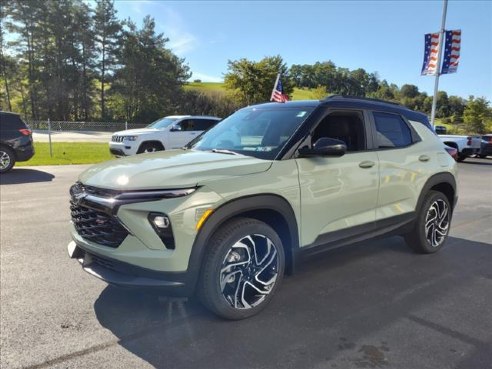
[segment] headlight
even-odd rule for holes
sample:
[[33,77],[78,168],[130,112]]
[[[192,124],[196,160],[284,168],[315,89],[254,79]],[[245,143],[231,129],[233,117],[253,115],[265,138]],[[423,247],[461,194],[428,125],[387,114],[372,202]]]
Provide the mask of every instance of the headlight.
[[123,140],[124,139],[126,141],[136,141],[138,136],[124,136]]

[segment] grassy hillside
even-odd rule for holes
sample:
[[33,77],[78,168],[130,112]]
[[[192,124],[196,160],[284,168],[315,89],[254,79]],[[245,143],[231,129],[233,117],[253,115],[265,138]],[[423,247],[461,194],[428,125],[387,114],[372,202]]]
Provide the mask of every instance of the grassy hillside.
[[188,90],[194,89],[205,93],[210,92],[225,92],[226,90],[224,85],[225,84],[221,82],[215,83],[217,82],[203,82],[199,83],[193,82],[185,85],[184,88]]
[[[204,93],[225,93],[226,89],[223,82],[200,82],[202,83],[193,82],[185,85],[184,88],[190,90],[192,89],[200,91]],[[314,94],[312,90],[308,89],[304,89],[294,88],[294,91],[292,95],[292,100],[298,100],[315,99]]]

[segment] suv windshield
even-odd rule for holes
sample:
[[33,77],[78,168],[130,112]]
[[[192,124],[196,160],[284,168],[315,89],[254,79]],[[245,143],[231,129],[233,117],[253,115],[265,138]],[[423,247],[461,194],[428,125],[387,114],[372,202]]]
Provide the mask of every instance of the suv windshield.
[[146,128],[152,128],[161,129],[166,127],[170,125],[178,119],[179,118],[169,118],[165,117],[157,120],[148,125]]
[[191,143],[191,149],[206,151],[218,151],[235,153],[269,160],[273,160],[296,130],[307,118],[314,109],[313,107],[276,107],[259,108],[255,107],[242,109],[228,117]]

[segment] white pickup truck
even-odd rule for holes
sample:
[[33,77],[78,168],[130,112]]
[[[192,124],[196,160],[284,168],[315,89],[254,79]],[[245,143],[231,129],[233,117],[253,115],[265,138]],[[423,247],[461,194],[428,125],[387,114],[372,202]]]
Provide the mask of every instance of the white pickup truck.
[[481,146],[481,136],[471,136],[449,135],[438,135],[442,142],[447,145],[456,148],[458,151],[458,161],[463,161],[468,157],[479,153]]

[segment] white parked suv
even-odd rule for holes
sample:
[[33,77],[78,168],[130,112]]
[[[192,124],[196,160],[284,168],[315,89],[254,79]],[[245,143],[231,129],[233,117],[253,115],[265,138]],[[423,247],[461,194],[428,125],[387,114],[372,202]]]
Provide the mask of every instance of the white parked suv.
[[221,118],[210,116],[175,115],[161,118],[142,129],[134,129],[116,132],[113,135],[109,144],[110,151],[113,155],[120,156],[127,156],[142,153],[181,148],[203,132],[211,128],[221,120]]

